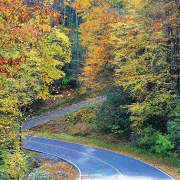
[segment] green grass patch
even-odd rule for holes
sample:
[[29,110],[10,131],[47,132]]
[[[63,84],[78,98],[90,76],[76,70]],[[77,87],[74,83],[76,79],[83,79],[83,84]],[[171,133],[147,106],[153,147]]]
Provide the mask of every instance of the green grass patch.
[[0,165],[0,170],[1,172],[4,168],[4,165]]

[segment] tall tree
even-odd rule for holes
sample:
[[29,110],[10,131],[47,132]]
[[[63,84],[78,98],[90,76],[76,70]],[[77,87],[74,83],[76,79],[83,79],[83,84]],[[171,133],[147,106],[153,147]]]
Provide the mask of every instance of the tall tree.
[[131,119],[133,122],[133,126],[140,131],[145,127],[150,125],[164,133],[167,132],[167,126],[168,116],[172,107],[172,103],[171,99],[175,96],[170,93],[171,87],[171,75],[169,69],[170,67],[166,60],[167,51],[166,46],[167,37],[164,28],[164,20],[166,16],[164,12],[164,8],[167,4],[162,1],[147,0],[145,1],[130,1],[125,1],[126,7],[126,16],[122,17],[122,21],[113,26],[114,30],[112,34],[112,40],[117,49],[114,52],[115,59],[113,63],[115,66],[115,83],[124,87],[130,89],[133,98],[136,103],[132,104],[129,108],[131,112]]
[[[11,158],[16,155],[23,158],[20,152],[20,147],[19,136],[21,136],[19,129],[19,124],[23,119],[25,121],[23,112],[26,111],[26,106],[36,99],[40,98],[44,99],[48,97],[48,87],[53,80],[61,78],[65,75],[61,68],[65,62],[69,62],[71,58],[70,45],[68,38],[59,27],[51,27],[51,21],[59,21],[60,17],[60,14],[43,6],[33,6],[29,7],[25,5],[23,1],[19,0],[12,1],[12,0],[7,1],[1,0],[0,3],[0,87],[0,135],[1,133],[0,141],[1,147],[10,148],[13,152],[9,154],[6,163],[7,179],[22,179],[26,176],[23,172],[24,164],[18,164],[18,158]],[[14,163],[18,166],[13,166]]]
[[83,18],[84,22],[80,25],[81,33],[81,37],[82,43],[86,50],[86,57],[83,72],[80,80],[83,81],[86,86],[92,87],[96,85],[96,87],[100,87],[103,83],[103,75],[107,75],[111,69],[109,66],[109,62],[112,61],[112,56],[111,56],[113,49],[110,43],[111,24],[115,23],[119,21],[119,17],[114,10],[112,4],[108,1],[97,1],[93,0],[87,1],[82,1],[76,0],[74,6],[79,15]]

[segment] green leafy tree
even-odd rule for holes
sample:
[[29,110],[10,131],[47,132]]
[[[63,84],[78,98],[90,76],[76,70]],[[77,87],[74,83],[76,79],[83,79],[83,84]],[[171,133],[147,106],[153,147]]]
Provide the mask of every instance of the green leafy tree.
[[[158,11],[154,7],[153,12],[148,8],[154,6],[156,7],[162,3],[159,2],[151,4],[151,1],[147,1],[143,6],[139,6],[141,1],[129,1],[126,11],[130,13],[123,17],[122,20],[115,25],[113,25],[114,31],[111,36],[113,44],[116,47],[114,53],[114,59],[113,63],[115,67],[115,84],[122,85],[125,89],[129,89],[134,100],[134,103],[129,105],[129,109],[131,113],[132,126],[140,132],[142,130],[149,125],[152,125],[156,129],[164,133],[167,132],[167,126],[168,116],[172,108],[172,104],[171,100],[175,97],[170,93],[171,85],[171,75],[169,69],[169,65],[166,60],[166,50],[165,45],[166,37],[163,31],[159,26],[162,26],[161,22],[157,16],[158,13],[163,13]],[[159,23],[157,28],[153,23]]]
[[174,146],[170,141],[168,136],[164,136],[163,134],[158,131],[157,131],[150,126],[148,126],[148,127],[144,129],[140,136],[137,140],[138,140],[136,145],[141,148],[146,150],[154,154],[156,154],[162,157],[168,156],[172,154],[171,151],[172,150]]
[[170,141],[174,144],[174,151],[178,154],[176,155],[180,155],[180,113],[179,115],[180,109],[180,101],[178,98],[176,101],[175,99],[174,106],[175,106],[173,110],[171,112],[167,127]]
[[122,87],[113,87],[115,88],[110,88],[107,95],[107,100],[104,102],[102,104],[99,108],[97,114],[97,123],[101,130],[106,133],[110,133],[119,134],[125,136],[127,139],[130,138],[131,132],[131,126],[130,128],[131,123],[130,118],[129,119],[130,114],[128,111],[127,105],[130,103],[131,99],[130,99],[128,91],[124,92],[123,93]]

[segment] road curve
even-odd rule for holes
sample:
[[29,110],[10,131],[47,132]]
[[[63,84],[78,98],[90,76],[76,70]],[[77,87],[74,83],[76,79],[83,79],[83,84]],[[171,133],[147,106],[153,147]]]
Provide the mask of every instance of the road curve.
[[88,179],[99,180],[156,180],[175,180],[174,178],[158,169],[150,165],[143,162],[130,157],[125,156],[121,154],[101,149],[83,145],[66,142],[52,139],[42,138],[38,137],[26,136],[24,139],[24,146],[26,149],[35,151],[47,154],[61,158],[73,163],[77,166],[80,172],[80,179],[85,179],[90,180]]
[[46,113],[40,116],[32,117],[31,119],[27,119],[29,120],[23,122],[22,130],[28,129],[39,124],[41,124],[48,121],[61,116],[65,115],[65,114],[73,112],[85,107],[101,102],[106,100],[106,96],[100,96],[98,97],[93,99],[89,99],[78,103],[76,104],[71,105],[67,107],[62,108]]

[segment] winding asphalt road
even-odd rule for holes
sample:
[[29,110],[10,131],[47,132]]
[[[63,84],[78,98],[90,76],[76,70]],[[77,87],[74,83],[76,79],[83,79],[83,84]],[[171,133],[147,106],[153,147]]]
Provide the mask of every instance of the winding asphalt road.
[[[83,179],[90,180],[88,179],[99,180],[175,180],[174,178],[158,169],[150,165],[143,162],[127,156],[113,152],[101,149],[83,145],[77,144],[56,140],[38,137],[26,136],[24,139],[24,147],[30,150],[35,151],[57,157],[65,160],[71,163],[76,167],[80,174],[79,179]],[[33,121],[35,125],[41,123],[41,118],[39,123],[37,118],[38,123],[35,123],[36,118],[32,119],[24,124],[23,130],[33,126]],[[51,120],[48,118],[44,121]],[[40,117],[47,117],[44,115]]]
[[65,114],[73,112],[85,107],[89,106],[90,105],[96,104],[106,100],[106,96],[100,96],[98,97],[93,99],[89,99],[70,106],[58,109],[54,111],[49,112],[37,117],[32,117],[32,118],[28,120],[23,123],[22,130],[28,129],[39,124],[41,124],[48,121],[61,116],[65,115]]

